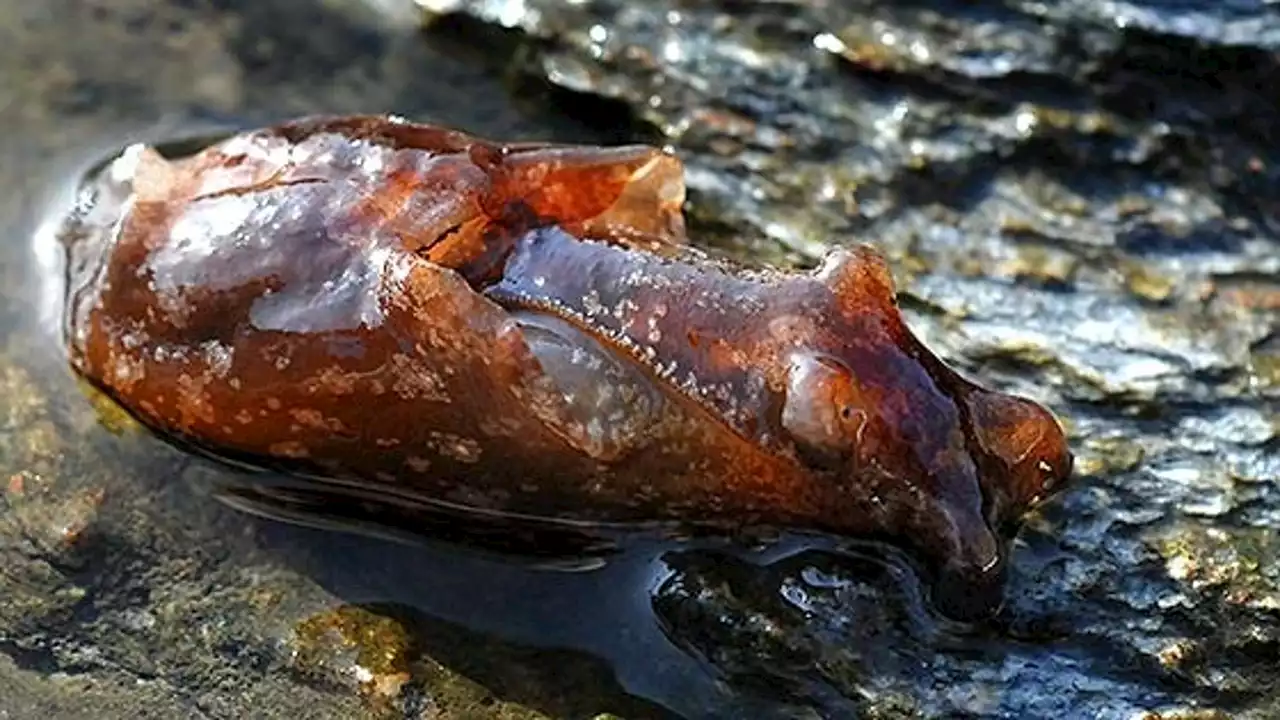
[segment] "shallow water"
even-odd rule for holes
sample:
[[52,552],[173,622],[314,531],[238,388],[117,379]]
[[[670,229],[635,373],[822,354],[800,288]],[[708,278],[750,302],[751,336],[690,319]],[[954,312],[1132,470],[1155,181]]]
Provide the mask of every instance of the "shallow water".
[[[1280,190],[1274,44],[1277,11],[1245,3],[1005,3],[978,11],[956,3],[628,3],[486,2],[456,4],[467,14],[422,30],[410,3],[304,0],[0,1],[0,229],[0,556],[0,714],[18,717],[587,717],[609,711],[625,717],[1110,717],[1272,717],[1280,703],[1272,679],[1280,634],[1279,492],[1280,259],[1274,198]],[[642,546],[600,572],[548,572],[435,546],[416,546],[276,523],[228,509],[212,493],[236,474],[156,440],[74,381],[58,348],[60,277],[48,223],[69,202],[78,174],[129,142],[204,133],[314,112],[395,112],[496,137],[672,141],[689,167],[693,232],[706,245],[781,262],[800,261],[855,234],[876,241],[892,258],[913,326],[935,350],[985,381],[1044,400],[1068,418],[1083,468],[1075,487],[1033,519],[1017,546],[1008,609],[994,625],[963,632],[922,615],[917,589],[899,564],[837,563],[818,553],[750,559],[704,547]]]

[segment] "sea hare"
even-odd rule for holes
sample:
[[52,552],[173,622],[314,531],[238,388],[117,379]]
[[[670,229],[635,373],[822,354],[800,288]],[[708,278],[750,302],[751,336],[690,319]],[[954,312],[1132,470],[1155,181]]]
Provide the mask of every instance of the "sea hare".
[[150,147],[131,146],[88,184],[64,234],[70,266],[65,330],[72,366],[153,429],[229,456],[288,461],[309,475],[410,492],[454,507],[581,525],[666,525],[732,533],[760,526],[895,543],[924,567],[936,606],[952,617],[980,617],[998,606],[1003,590],[1008,539],[1026,511],[1069,478],[1073,459],[1055,417],[1031,401],[984,389],[958,376],[920,343],[903,323],[887,264],[868,246],[837,249],[812,273],[738,267],[685,245],[682,166],[673,155],[646,146],[600,147],[488,142],[462,132],[385,117],[314,118],[232,136],[186,158],[167,159]]

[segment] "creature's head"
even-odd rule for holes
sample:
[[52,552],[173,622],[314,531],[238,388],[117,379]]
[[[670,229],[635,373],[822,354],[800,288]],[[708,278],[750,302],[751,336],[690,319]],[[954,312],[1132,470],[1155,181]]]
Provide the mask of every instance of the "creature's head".
[[[869,525],[913,550],[932,577],[934,605],[950,616],[967,620],[992,613],[1000,604],[1005,570],[1005,545],[1025,513],[1066,481],[1073,465],[1062,429],[1049,411],[1032,401],[983,389],[959,377],[912,336],[900,317],[888,271],[878,255],[864,248],[836,253],[818,274],[838,303],[822,324],[829,334],[809,346],[796,346],[790,355],[780,421],[802,460],[839,486],[849,527]],[[840,509],[832,508],[833,525],[840,526]]]

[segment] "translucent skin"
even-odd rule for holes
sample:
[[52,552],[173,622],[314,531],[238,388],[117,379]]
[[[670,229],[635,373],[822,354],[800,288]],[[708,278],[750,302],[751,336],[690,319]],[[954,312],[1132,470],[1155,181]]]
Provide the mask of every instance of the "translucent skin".
[[977,618],[999,606],[1008,538],[1025,512],[1068,479],[1072,463],[1061,428],[1047,410],[1027,400],[988,391],[958,377],[914,338],[901,319],[887,266],[870,247],[837,250],[812,274],[745,269],[709,259],[684,245],[682,165],[672,156],[647,147],[611,148],[492,143],[454,131],[375,116],[308,120],[233,137],[189,158],[169,162],[148,148],[131,148],[91,185],[65,232],[71,269],[66,331],[73,366],[152,428],[229,456],[288,461],[303,471],[417,494],[455,506],[570,523],[670,524],[726,532],[768,526],[895,542],[912,551],[934,580],[934,603],[952,617]]

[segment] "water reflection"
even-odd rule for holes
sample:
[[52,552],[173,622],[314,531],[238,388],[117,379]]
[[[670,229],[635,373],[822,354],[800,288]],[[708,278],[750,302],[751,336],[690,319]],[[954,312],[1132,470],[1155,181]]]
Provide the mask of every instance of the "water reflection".
[[[705,564],[756,568],[780,563],[816,543],[812,538],[786,538],[750,553],[715,539],[674,541],[652,538],[620,537],[618,549],[602,550],[591,543],[595,538],[558,531],[468,526],[429,507],[340,497],[315,485],[268,475],[240,475],[199,463],[188,470],[187,479],[200,492],[232,499],[241,510],[287,519],[288,523],[262,521],[260,538],[271,552],[346,602],[367,606],[391,606],[415,627],[431,629],[419,639],[432,658],[444,662],[447,655],[470,654],[457,660],[459,669],[479,662],[477,649],[452,648],[444,657],[436,653],[430,642],[441,626],[530,659],[529,647],[552,652],[536,663],[552,662],[558,648],[608,674],[631,699],[623,701],[625,717],[665,717],[668,712],[685,718],[794,717],[796,697],[769,687],[752,688],[749,683],[726,683],[723,669],[716,666],[718,650],[681,636],[679,618],[654,612],[655,602],[680,596],[672,580],[688,571],[689,557]],[[600,562],[577,563],[583,549]],[[642,697],[663,708],[636,702]]]

